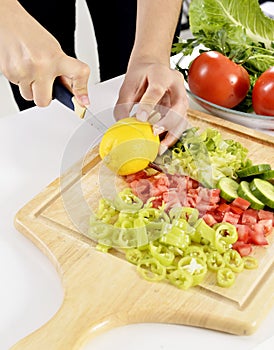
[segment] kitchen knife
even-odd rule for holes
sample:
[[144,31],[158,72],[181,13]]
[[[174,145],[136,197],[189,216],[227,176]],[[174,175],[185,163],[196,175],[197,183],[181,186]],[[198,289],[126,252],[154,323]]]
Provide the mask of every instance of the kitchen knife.
[[87,108],[80,105],[77,101],[73,94],[57,79],[56,79],[53,86],[53,99],[56,99],[64,105],[75,112],[81,119],[84,119],[88,121],[91,126],[95,127],[97,131],[99,131],[103,135],[108,128],[108,126],[106,125],[100,120]]

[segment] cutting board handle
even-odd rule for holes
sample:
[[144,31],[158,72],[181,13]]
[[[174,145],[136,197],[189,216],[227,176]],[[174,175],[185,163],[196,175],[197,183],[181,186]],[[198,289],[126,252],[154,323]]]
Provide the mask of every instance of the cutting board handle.
[[[115,270],[120,267],[115,264],[107,263],[106,254],[95,251],[86,251],[81,255],[75,250],[69,252],[77,258],[72,267],[68,260],[62,269],[62,276],[64,289],[65,293],[63,302],[60,308],[54,316],[43,326],[14,345],[10,350],[79,350],[90,339],[110,329],[127,324],[126,317],[123,317],[121,305],[126,296],[120,294],[121,288],[112,289],[115,285],[126,282],[121,279],[116,277]],[[118,265],[120,265],[119,259],[117,259]],[[130,298],[126,298],[128,303]]]

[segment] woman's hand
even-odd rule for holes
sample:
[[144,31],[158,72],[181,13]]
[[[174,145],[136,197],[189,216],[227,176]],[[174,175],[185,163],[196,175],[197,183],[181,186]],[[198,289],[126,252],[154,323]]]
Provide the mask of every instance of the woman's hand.
[[[138,103],[136,114],[137,119],[141,121],[150,121],[153,125],[154,133],[160,135],[167,131],[161,142],[159,153],[164,153],[167,148],[175,143],[187,126],[187,119],[186,117],[188,105],[188,101],[184,85],[184,80],[182,74],[176,70],[170,69],[167,65],[157,62],[153,63],[141,61],[130,64],[120,91],[118,100],[114,112],[116,119],[120,119],[128,116],[136,103]],[[155,111],[160,112],[156,115],[151,113]]]
[[57,40],[32,17],[23,8],[18,1],[12,0],[0,0],[0,70],[8,80],[15,84],[19,85],[21,95],[27,100],[33,100],[35,104],[42,107],[48,105],[52,99],[52,89],[55,78],[60,76],[64,85],[73,93],[80,104],[85,105],[89,105],[87,86],[90,71],[88,65],[72,57],[67,56],[62,50]]

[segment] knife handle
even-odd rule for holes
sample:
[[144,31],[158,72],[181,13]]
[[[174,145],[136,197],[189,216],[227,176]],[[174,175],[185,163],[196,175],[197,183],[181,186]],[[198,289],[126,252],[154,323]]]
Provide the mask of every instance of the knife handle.
[[53,89],[53,99],[56,99],[64,105],[75,112],[81,119],[83,118],[85,114],[86,108],[80,105],[77,101],[72,93],[62,84],[58,78],[54,80]]
[[58,78],[56,79],[55,80],[53,86],[53,99],[56,99],[63,104],[72,110],[74,110],[74,105],[72,101],[73,94],[62,84]]

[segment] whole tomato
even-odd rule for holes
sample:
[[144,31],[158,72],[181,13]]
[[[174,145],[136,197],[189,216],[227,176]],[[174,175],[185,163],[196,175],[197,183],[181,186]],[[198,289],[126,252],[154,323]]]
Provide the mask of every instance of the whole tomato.
[[274,116],[274,67],[271,67],[262,73],[256,81],[253,88],[252,93],[252,100],[253,108],[256,114],[266,115],[270,116]]
[[188,82],[190,91],[200,97],[208,101],[227,108],[232,108],[239,104],[246,96],[250,86],[250,78],[248,73],[243,66],[237,64],[219,52],[213,51],[209,51],[201,54],[193,60],[190,66],[188,74]]

